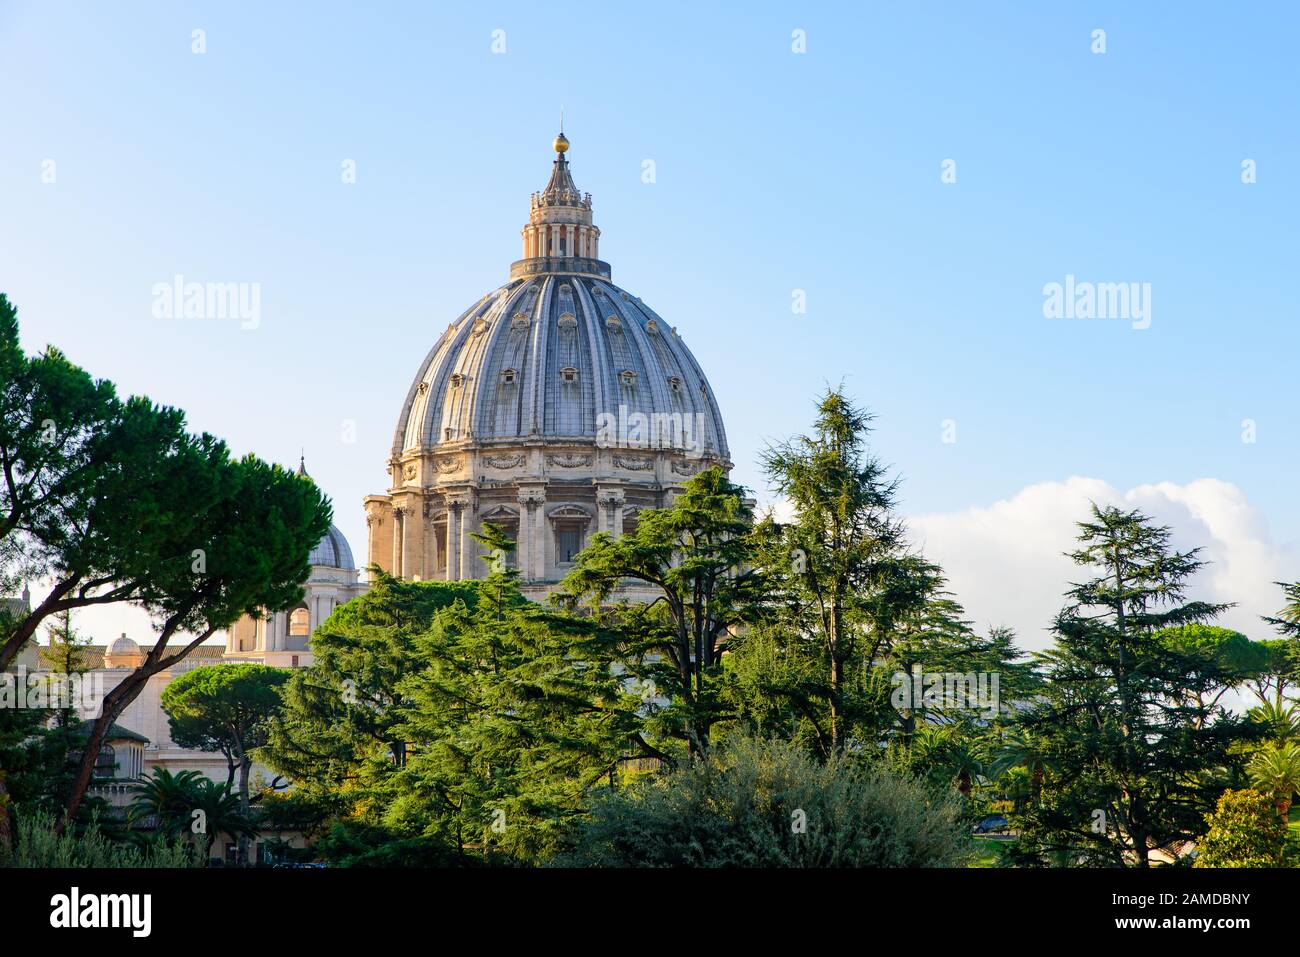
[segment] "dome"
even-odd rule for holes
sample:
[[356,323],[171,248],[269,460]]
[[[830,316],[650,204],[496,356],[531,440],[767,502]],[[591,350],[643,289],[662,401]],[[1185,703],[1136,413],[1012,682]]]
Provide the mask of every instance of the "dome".
[[109,645],[108,654],[114,656],[129,656],[141,654],[141,649],[137,642],[123,634]]
[[354,568],[352,552],[346,539],[336,526],[331,525],[327,534],[323,537],[310,554],[309,563],[314,566],[325,566],[349,570]]
[[615,442],[641,440],[638,429],[657,433],[643,438],[654,448],[683,448],[699,457],[730,460],[720,410],[704,373],[675,328],[635,296],[610,282],[610,266],[597,258],[599,231],[591,222],[591,199],[575,187],[565,155],[560,151],[546,189],[532,197],[530,223],[524,227],[524,258],[511,266],[510,281],[482,298],[450,324],[420,365],[399,415],[392,448],[394,459],[411,450],[464,443],[517,445],[520,441],[596,439],[602,424],[616,428]]
[[600,258],[601,230],[593,223],[591,195],[578,191],[569,168],[570,140],[557,137],[549,183],[530,199],[528,222],[521,228],[522,258],[511,264],[506,282],[480,299],[448,325],[418,367],[400,408],[387,465],[390,483],[387,493],[367,496],[368,564],[400,578],[453,581],[482,578],[490,569],[477,534],[489,521],[515,543],[506,560],[514,566],[528,596],[539,598],[563,578],[596,533],[619,537],[637,529],[642,511],[668,506],[692,476],[711,466],[732,467],[721,412],[705,374],[676,329],[640,299],[612,282],[610,265]]
[[722,459],[729,458],[721,413],[704,373],[676,331],[637,298],[604,279],[586,274],[519,278],[494,291],[453,322],[419,368],[397,422],[393,453],[463,441],[512,444],[527,440],[594,439],[603,424],[633,435],[639,423],[652,430],[657,421],[664,436],[646,436],[655,445],[680,447]]

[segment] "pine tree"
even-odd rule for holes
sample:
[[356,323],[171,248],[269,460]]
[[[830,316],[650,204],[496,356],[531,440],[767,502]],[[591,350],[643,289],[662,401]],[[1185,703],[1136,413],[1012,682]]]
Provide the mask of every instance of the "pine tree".
[[1227,606],[1185,600],[1187,582],[1202,565],[1195,552],[1177,552],[1170,548],[1170,532],[1140,512],[1093,506],[1091,520],[1080,523],[1079,548],[1070,555],[1079,566],[1094,569],[1094,576],[1068,590],[1070,601],[1055,620],[1056,647],[1039,658],[1048,678],[1039,703],[1019,719],[1020,730],[1037,740],[1039,766],[1049,767],[1039,803],[1025,809],[1015,852],[1022,862],[1039,863],[1062,856],[1077,862],[1147,868],[1149,850],[1204,833],[1204,818],[1222,787],[1214,772],[1233,763],[1227,747],[1240,735],[1239,723],[1220,708],[1187,693],[1187,689],[1223,681],[1219,663],[1174,647],[1159,634],[1164,629],[1209,621]]

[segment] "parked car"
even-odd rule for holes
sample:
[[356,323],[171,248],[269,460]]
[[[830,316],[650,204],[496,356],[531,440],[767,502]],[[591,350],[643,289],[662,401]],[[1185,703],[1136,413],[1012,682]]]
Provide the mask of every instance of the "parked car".
[[981,834],[1003,833],[1009,830],[1009,819],[1004,814],[993,814],[987,816],[975,825],[972,833]]

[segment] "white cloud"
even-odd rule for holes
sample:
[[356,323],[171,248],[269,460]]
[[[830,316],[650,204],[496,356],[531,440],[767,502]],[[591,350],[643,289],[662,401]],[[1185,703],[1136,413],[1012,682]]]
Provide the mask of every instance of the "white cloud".
[[1202,547],[1201,557],[1210,563],[1193,579],[1190,597],[1217,602],[1237,602],[1219,621],[1256,638],[1273,636],[1259,615],[1276,613],[1283,601],[1275,582],[1300,579],[1296,551],[1271,542],[1265,521],[1237,486],[1215,479],[1199,479],[1183,485],[1169,482],[1143,485],[1122,493],[1101,479],[1073,477],[1063,482],[1038,483],[992,505],[953,512],[909,517],[911,537],[928,558],[944,566],[952,590],[978,628],[1004,624],[1015,628],[1021,647],[1038,650],[1052,644],[1046,628],[1062,605],[1066,585],[1087,575],[1063,554],[1074,545],[1075,523],[1087,517],[1090,501],[1140,509],[1173,530],[1173,546],[1181,550]]

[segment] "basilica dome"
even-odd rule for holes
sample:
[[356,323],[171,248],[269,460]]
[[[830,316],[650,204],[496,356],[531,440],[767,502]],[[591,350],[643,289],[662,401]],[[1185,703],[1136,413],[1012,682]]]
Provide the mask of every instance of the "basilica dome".
[[523,257],[511,265],[508,279],[451,322],[420,364],[400,408],[388,463],[390,492],[366,498],[370,539],[369,562],[402,577],[451,580],[482,577],[486,570],[471,535],[487,520],[500,525],[516,540],[515,561],[524,581],[546,585],[562,578],[575,553],[597,532],[621,534],[634,525],[638,510],[667,505],[687,478],[709,465],[731,468],[722,415],[706,376],[679,333],[643,301],[612,283],[610,265],[599,258],[600,230],[593,224],[591,196],[576,189],[568,162],[569,139],[560,134],[548,185],[530,198],[529,221],[522,229]]
[[336,526],[331,525],[328,532],[311,552],[309,559],[310,565],[350,570],[354,568],[353,556],[347,540]]

